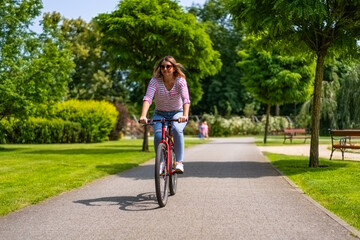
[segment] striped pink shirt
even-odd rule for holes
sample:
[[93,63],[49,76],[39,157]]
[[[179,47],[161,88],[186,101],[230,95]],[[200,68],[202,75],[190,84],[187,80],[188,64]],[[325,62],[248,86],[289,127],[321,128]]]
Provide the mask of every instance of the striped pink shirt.
[[190,104],[190,99],[186,79],[179,77],[175,78],[175,83],[173,87],[170,91],[167,90],[162,79],[163,78],[157,78],[153,77],[150,81],[147,90],[146,94],[143,99],[143,101],[147,101],[151,104],[154,97],[155,101],[156,110],[163,111],[173,111],[177,110],[182,109],[184,104]]

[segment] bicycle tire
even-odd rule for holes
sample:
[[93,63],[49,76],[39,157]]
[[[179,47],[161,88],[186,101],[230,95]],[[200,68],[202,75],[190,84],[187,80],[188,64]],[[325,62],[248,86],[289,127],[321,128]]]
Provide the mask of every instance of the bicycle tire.
[[[169,184],[170,195],[174,195],[176,194],[177,186],[177,181],[178,175],[175,171],[174,173],[170,175]],[[171,171],[175,170],[176,158],[175,152],[173,147],[171,147],[171,161],[170,163],[171,167]]]
[[[166,146],[164,143],[160,143],[157,149],[157,151],[155,163],[155,183],[156,195],[158,203],[160,207],[164,207],[166,205],[168,197],[169,181],[169,175],[167,171],[166,164],[167,154],[166,150]],[[165,162],[163,169],[160,169],[162,160],[163,161]]]

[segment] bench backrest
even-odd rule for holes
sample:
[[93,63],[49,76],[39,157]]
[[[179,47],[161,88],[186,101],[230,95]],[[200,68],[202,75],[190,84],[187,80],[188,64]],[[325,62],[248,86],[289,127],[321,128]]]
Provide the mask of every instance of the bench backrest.
[[297,128],[286,128],[288,129],[284,129],[284,133],[287,134],[306,134],[306,129],[299,128],[295,129]]
[[334,136],[360,136],[360,129],[346,129],[344,130],[329,130],[331,131],[331,135]]

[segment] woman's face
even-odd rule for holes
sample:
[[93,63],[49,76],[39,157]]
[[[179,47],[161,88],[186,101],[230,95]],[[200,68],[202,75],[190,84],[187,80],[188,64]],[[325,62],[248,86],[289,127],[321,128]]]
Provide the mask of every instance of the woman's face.
[[160,66],[162,74],[165,76],[172,76],[174,72],[174,68],[172,64],[168,61],[164,60],[161,64]]

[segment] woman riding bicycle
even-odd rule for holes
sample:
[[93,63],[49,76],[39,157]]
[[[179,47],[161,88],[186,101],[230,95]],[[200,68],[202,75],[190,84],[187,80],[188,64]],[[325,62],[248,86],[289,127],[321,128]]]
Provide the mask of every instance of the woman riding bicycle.
[[[152,78],[148,86],[146,94],[143,99],[143,103],[142,112],[140,118],[140,123],[144,124],[148,123],[147,113],[154,97],[155,101],[155,112],[152,119],[159,119],[163,118],[168,119],[178,119],[178,122],[174,122],[173,127],[173,132],[175,151],[177,161],[176,164],[176,171],[180,172],[184,172],[183,160],[184,148],[184,137],[183,133],[189,113],[190,101],[189,93],[185,75],[181,70],[182,65],[176,62],[174,58],[170,56],[166,56],[155,66]],[[154,141],[155,153],[162,137],[161,123],[156,123],[154,126]]]

